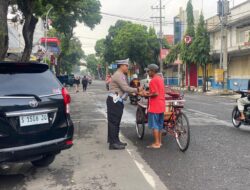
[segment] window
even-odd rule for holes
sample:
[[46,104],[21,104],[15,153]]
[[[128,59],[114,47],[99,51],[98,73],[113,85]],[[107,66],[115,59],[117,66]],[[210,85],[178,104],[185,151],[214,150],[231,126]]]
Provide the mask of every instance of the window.
[[1,85],[0,92],[0,96],[2,96],[10,94],[28,94],[45,95],[54,94],[59,92],[59,89],[61,89],[61,85],[54,75],[51,73],[49,69],[45,70],[46,71],[42,70],[40,72],[36,71],[35,72],[30,69],[30,73],[26,71],[30,68],[26,67],[27,70],[23,73],[21,69],[15,71],[14,67],[12,67],[12,73],[6,72],[8,73],[4,72],[7,70],[1,70],[1,63],[0,65],[0,81]]

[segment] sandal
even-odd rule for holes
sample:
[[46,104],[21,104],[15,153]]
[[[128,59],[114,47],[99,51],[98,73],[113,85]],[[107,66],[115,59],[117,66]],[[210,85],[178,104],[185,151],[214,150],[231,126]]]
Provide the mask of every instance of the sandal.
[[152,145],[148,145],[147,148],[152,149],[150,148],[154,149],[158,149],[161,148],[161,145],[157,145],[159,146],[153,144]]

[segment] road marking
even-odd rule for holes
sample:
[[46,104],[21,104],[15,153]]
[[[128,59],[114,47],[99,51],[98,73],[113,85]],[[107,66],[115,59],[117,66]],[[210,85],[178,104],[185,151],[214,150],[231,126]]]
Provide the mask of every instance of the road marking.
[[106,118],[100,119],[90,119],[92,120],[85,118],[86,119],[81,119],[73,118],[72,121],[106,121],[107,119]]
[[129,154],[132,159],[135,163],[137,167],[140,171],[146,180],[153,189],[157,188],[156,187],[156,183],[152,175],[151,175],[147,172],[145,170],[143,164],[142,164],[139,162],[134,158],[132,157],[134,157],[131,150],[127,149],[126,150]]
[[[136,157],[132,152],[132,150],[129,150],[127,147],[126,150],[139,170],[142,174],[145,179],[148,183],[153,189],[156,189],[156,180],[155,182],[154,177],[147,172],[146,171],[144,168],[144,165],[134,158]],[[104,115],[106,119],[107,117],[106,110],[104,108],[100,108],[96,110],[98,111]],[[120,135],[121,139],[126,139],[128,138],[124,137],[120,132]],[[100,103],[96,103],[100,106],[103,104]],[[168,189],[164,184],[165,188],[164,189],[168,190]],[[160,179],[159,180],[162,184],[163,186],[163,184]],[[131,119],[128,120],[132,121]],[[154,172],[153,169],[152,172]],[[158,175],[156,174],[155,174],[156,176]],[[141,159],[143,160],[142,157]],[[129,113],[128,111],[127,113]],[[127,139],[126,141],[128,141]],[[125,112],[125,109],[124,110]]]
[[216,115],[210,114],[203,112],[191,109],[186,109],[186,110],[196,113],[200,114],[204,116],[213,117],[213,118],[217,116]]
[[[164,184],[162,182],[159,177],[150,167],[147,163],[142,163],[146,161],[144,161],[139,154],[135,154],[132,152],[136,152],[136,150],[132,148],[126,148],[126,150],[137,167],[142,174],[145,179],[150,186],[155,190],[161,189],[168,190],[167,186]],[[120,137],[122,140],[125,139],[127,138],[121,134],[120,133]],[[130,142],[127,144],[130,145]],[[130,140],[126,140],[127,142]],[[150,173],[151,171],[152,175]],[[157,182],[158,180],[158,184]],[[160,181],[160,185],[159,183]],[[133,145],[132,146],[133,148]]]

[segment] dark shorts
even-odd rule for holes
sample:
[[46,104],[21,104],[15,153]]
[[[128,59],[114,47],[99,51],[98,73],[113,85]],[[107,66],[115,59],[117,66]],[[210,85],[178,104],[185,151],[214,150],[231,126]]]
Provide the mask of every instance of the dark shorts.
[[156,114],[158,113],[148,113],[148,125],[150,129],[153,129],[162,130],[164,125],[164,113]]

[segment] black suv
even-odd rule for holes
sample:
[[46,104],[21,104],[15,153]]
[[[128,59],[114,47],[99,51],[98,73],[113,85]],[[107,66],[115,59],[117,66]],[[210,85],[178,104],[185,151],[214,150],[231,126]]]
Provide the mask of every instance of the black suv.
[[0,65],[0,166],[10,162],[27,161],[31,161],[34,166],[47,166],[53,162],[56,154],[60,153],[61,150],[70,148],[73,144],[73,124],[70,118],[69,109],[69,105],[71,100],[68,92],[57,79],[49,69],[47,65],[39,63],[19,63],[1,62]]

